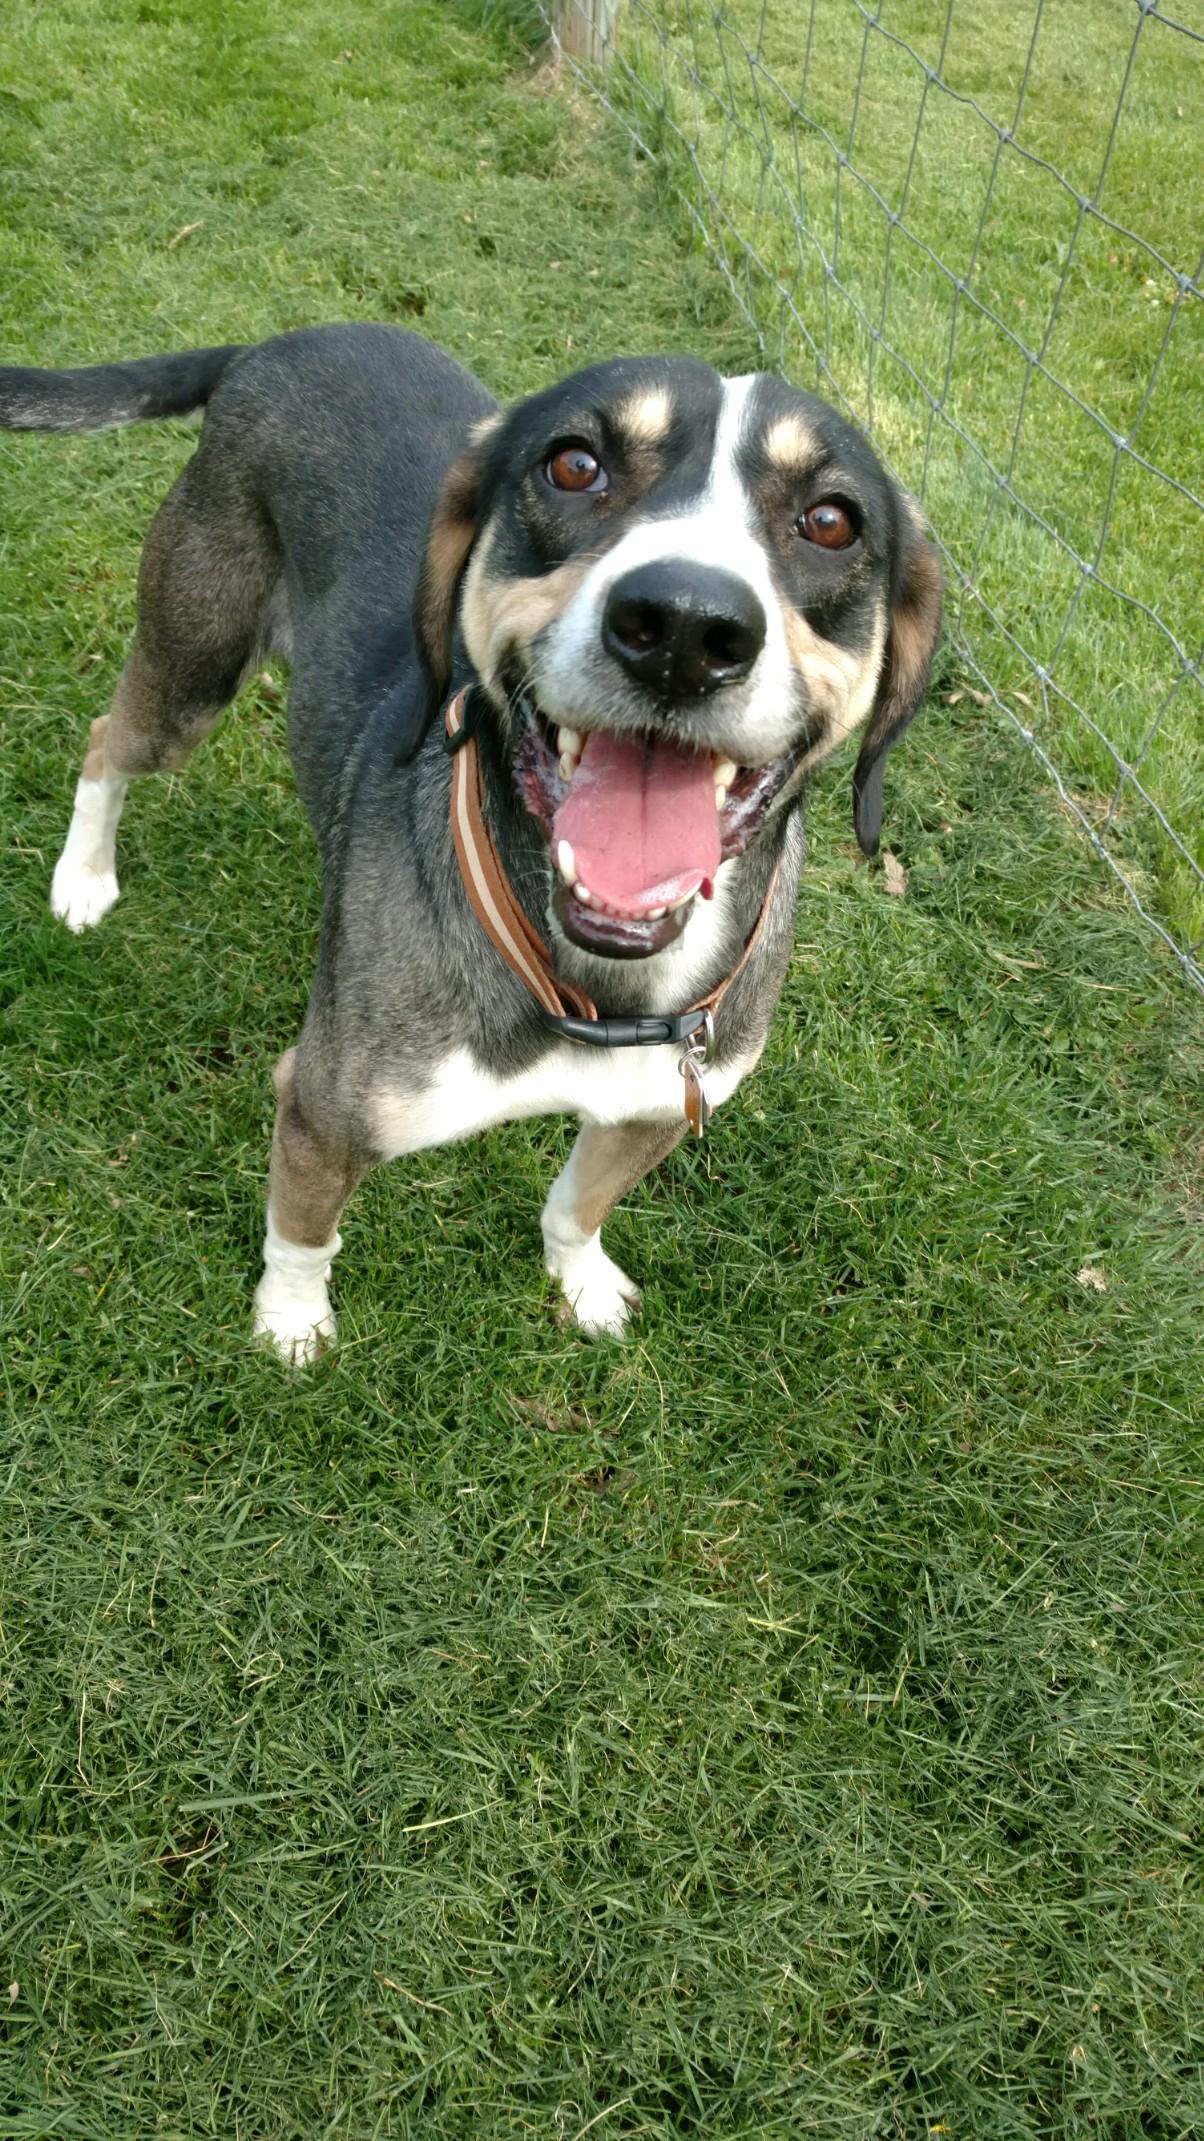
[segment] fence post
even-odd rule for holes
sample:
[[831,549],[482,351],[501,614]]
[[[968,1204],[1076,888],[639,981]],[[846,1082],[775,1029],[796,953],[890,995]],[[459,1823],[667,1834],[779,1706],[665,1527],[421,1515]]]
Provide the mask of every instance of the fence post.
[[568,57],[590,64],[601,64],[606,58],[612,35],[619,0],[550,0],[550,19],[557,45]]

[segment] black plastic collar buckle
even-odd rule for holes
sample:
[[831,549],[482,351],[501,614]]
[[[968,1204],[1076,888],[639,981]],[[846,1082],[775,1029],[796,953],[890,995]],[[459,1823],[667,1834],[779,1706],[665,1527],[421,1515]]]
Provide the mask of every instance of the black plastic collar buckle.
[[685,1041],[707,1026],[708,1012],[696,1009],[675,1015],[631,1016],[592,1020],[574,1016],[557,1016],[542,1010],[541,1019],[548,1029],[571,1041],[602,1048],[662,1045]]

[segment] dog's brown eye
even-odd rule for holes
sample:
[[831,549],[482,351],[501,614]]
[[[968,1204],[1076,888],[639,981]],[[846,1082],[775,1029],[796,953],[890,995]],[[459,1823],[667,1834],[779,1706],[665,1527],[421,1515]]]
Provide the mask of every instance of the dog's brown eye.
[[844,549],[854,541],[856,532],[850,515],[843,506],[833,500],[825,500],[808,509],[800,517],[797,523],[799,533],[808,541],[828,549]]
[[583,445],[572,444],[560,448],[547,463],[546,472],[548,479],[556,489],[573,492],[599,491],[606,488],[606,472],[589,448]]

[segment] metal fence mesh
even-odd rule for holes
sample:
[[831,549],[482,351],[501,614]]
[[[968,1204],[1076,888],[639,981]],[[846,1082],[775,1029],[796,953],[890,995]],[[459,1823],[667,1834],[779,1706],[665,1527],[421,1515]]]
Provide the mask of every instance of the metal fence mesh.
[[[946,563],[950,631],[968,689],[995,706],[1042,762],[1067,809],[1192,982],[1204,989],[1204,658],[1199,606],[1204,356],[1199,218],[1204,30],[1150,0],[1031,0],[987,9],[980,0],[624,0],[607,30],[603,67],[563,60],[630,133],[720,268],[766,360],[842,405],[924,504]],[[599,0],[557,0],[589,20],[597,51]]]

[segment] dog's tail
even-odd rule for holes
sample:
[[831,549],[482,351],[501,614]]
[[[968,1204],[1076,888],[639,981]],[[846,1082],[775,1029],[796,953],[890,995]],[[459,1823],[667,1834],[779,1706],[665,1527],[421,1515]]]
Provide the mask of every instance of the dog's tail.
[[183,416],[208,403],[229,363],[243,352],[240,344],[81,369],[63,370],[0,366],[0,429],[84,433],[142,421]]

